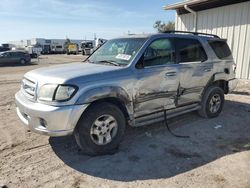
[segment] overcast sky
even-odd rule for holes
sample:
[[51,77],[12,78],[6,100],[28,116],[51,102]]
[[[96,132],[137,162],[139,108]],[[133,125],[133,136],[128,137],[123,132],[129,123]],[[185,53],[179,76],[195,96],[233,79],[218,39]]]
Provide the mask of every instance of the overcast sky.
[[0,5],[0,43],[6,42],[8,41],[40,37],[43,38],[65,38],[66,36],[72,39],[93,39],[95,32],[98,38],[99,37],[108,39],[114,37],[121,36],[129,31],[132,33],[150,33],[155,32],[153,25],[156,20],[162,20],[166,22],[174,19],[175,11],[164,11],[162,7],[165,5],[181,1],[179,0],[122,0],[124,1],[116,0],[1,0]]

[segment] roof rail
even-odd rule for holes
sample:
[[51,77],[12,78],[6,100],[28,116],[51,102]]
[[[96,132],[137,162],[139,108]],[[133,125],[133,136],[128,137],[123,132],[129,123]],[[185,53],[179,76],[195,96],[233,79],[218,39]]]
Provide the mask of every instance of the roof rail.
[[199,35],[208,36],[216,38],[221,38],[218,36],[213,34],[201,33],[197,32],[183,31],[173,30],[169,30],[171,31],[165,31],[162,33],[181,33],[188,34]]

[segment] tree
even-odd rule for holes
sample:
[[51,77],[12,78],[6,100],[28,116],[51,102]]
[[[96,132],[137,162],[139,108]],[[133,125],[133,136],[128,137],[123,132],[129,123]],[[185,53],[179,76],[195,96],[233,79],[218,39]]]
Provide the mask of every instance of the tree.
[[175,23],[171,21],[170,21],[167,23],[166,23],[162,21],[159,20],[155,22],[153,27],[156,29],[157,29],[158,32],[162,32],[166,31],[175,30]]

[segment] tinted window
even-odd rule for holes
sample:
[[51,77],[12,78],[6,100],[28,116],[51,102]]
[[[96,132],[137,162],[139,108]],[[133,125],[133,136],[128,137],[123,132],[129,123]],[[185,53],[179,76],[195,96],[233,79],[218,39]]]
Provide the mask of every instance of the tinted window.
[[208,41],[210,45],[214,51],[218,58],[222,59],[231,56],[231,51],[226,42],[224,41]]
[[177,48],[179,56],[179,62],[192,62],[203,61],[207,60],[207,56],[201,44],[198,40],[194,39],[178,38],[177,37],[176,42]]
[[11,57],[14,57],[18,55],[14,52],[11,52],[9,53]]
[[2,55],[1,56],[5,57],[9,57],[9,53],[7,52],[8,53],[4,52],[0,54]]
[[144,57],[144,66],[153,66],[158,65],[171,64],[175,62],[174,59],[175,48],[173,42],[173,40],[169,39],[158,39],[150,44],[149,47],[145,50]]
[[17,52],[17,56],[20,57],[24,56],[26,54],[23,52]]

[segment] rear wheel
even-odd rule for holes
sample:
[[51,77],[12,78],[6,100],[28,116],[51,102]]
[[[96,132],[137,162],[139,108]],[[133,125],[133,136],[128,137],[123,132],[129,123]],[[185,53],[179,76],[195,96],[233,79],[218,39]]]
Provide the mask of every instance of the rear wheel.
[[203,117],[208,118],[212,118],[216,117],[221,113],[224,103],[224,91],[219,87],[215,86],[211,86],[207,88],[204,94],[201,104],[201,109],[199,110],[199,114]]
[[99,103],[89,107],[83,115],[79,121],[75,131],[75,138],[78,145],[82,150],[85,153],[89,155],[97,155],[110,154],[115,152],[124,134],[125,128],[125,118],[121,110],[116,106],[112,104],[108,103]]

